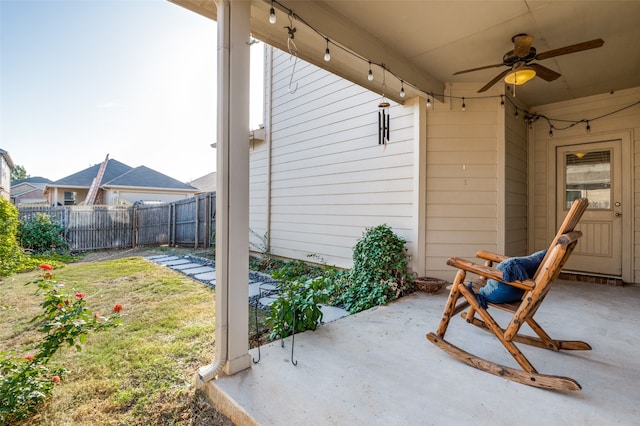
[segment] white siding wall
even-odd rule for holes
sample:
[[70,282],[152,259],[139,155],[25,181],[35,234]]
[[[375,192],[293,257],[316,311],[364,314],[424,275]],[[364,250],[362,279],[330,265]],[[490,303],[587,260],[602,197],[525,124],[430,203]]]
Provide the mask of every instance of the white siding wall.
[[527,124],[524,120],[524,115],[522,111],[522,106],[517,118],[515,114],[517,109],[509,102],[505,103],[505,186],[504,190],[505,202],[505,224],[503,228],[505,245],[504,254],[511,256],[520,256],[528,254],[527,215],[527,188],[528,184],[527,141]]
[[[253,141],[250,145],[250,174],[249,211],[250,231],[249,235],[250,245],[250,250],[259,252],[267,248],[263,246],[269,227],[269,182],[270,164],[269,153],[271,144],[269,134],[265,131],[265,140],[261,142]],[[271,64],[272,50],[269,46],[265,45],[263,51],[264,75],[263,80],[265,85],[263,105],[263,122],[268,129],[270,125],[268,111],[270,110],[271,100],[271,93],[268,89],[272,80]]]
[[[622,255],[629,258],[631,270],[631,280],[635,283],[640,283],[640,219],[637,213],[640,207],[640,104],[590,123],[591,129],[590,137],[600,134],[604,138],[610,134],[631,133],[630,150],[632,157],[631,176],[624,176],[625,182],[633,187],[632,227],[631,231],[633,238],[631,253],[626,250]],[[547,163],[549,144],[549,125],[545,120],[538,120],[530,133],[531,149],[532,195],[532,224],[531,241],[534,249],[545,248],[549,242],[549,235],[553,235],[555,223],[550,223],[548,211],[556,207],[549,204],[548,191],[555,191],[555,182],[549,180]],[[570,120],[597,117],[625,107],[639,101],[640,97],[640,87],[617,92],[536,107],[533,111],[554,118]],[[578,125],[568,129],[554,132],[553,138],[567,138],[586,135],[585,125]]]
[[10,182],[11,173],[11,169],[5,159],[4,156],[0,155],[0,197],[4,197],[5,199],[10,200],[11,180]]
[[[455,270],[446,265],[446,260],[452,256],[472,258],[478,250],[500,251],[498,233],[499,226],[498,167],[499,161],[498,146],[499,138],[504,140],[504,131],[502,124],[504,111],[500,105],[499,98],[469,99],[477,95],[477,85],[450,85],[448,95],[457,99],[446,100],[445,104],[437,103],[427,113],[427,185],[426,208],[426,266],[428,275],[449,280],[453,279]],[[460,97],[466,96],[466,111],[462,111]],[[488,93],[498,95],[498,91]]]
[[[329,264],[344,267],[352,267],[352,249],[366,228],[385,223],[406,240],[410,248],[414,242],[407,237],[411,235],[413,200],[413,110],[392,103],[390,143],[385,147],[378,145],[378,103],[381,96],[300,60],[296,65],[292,83],[298,89],[292,94],[289,85],[294,62],[287,53],[274,49],[272,68],[271,116],[267,118],[267,143],[252,150],[251,168],[251,228],[261,233],[270,222],[271,251],[274,255],[307,260],[309,254],[318,255]],[[271,151],[271,182],[267,182],[266,168]],[[271,219],[265,217],[269,198]],[[270,187],[270,194],[260,195]]]

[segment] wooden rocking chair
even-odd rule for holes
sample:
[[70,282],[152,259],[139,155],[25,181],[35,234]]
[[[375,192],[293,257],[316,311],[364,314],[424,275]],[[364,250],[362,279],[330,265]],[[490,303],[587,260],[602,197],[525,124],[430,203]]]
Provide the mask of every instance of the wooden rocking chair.
[[[477,252],[476,257],[485,260],[485,264],[481,265],[455,257],[448,260],[447,264],[458,269],[437,332],[427,334],[427,339],[456,358],[476,368],[513,381],[537,387],[564,390],[580,390],[581,386],[572,378],[538,373],[514,342],[522,343],[556,351],[561,350],[591,350],[590,346],[582,341],[553,340],[533,318],[540,305],[568,259],[582,233],[574,230],[588,205],[588,200],[584,198],[575,201],[557,233],[532,279],[508,282],[503,280],[503,272],[494,268],[493,264],[507,259],[509,257],[483,251]],[[455,346],[444,339],[450,319],[466,309],[461,315],[467,322],[482,328],[494,334],[515,359],[522,369],[508,367],[475,356]],[[509,312],[513,315],[506,328],[502,328],[493,317],[489,311],[481,306],[474,292],[467,287],[464,282],[467,273],[472,273],[487,279],[493,279],[525,291],[520,301],[500,304],[488,303],[488,306]],[[536,333],[537,337],[519,334],[520,327],[526,323]]]

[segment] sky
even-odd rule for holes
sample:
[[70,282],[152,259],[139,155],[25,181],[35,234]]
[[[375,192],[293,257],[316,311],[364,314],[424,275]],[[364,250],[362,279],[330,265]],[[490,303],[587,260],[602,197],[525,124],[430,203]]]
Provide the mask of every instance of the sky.
[[[29,176],[41,176],[55,181],[103,161],[106,155],[132,167],[145,166],[186,183],[216,170],[216,151],[210,145],[216,141],[216,23],[166,0],[0,0],[0,147],[9,153],[14,163],[24,167]],[[246,133],[262,124],[262,44],[252,45],[251,119]]]

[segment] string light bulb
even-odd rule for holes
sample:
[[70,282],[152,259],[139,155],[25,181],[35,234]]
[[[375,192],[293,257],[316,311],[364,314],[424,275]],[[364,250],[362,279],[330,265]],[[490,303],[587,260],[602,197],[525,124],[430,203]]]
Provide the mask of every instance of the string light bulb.
[[586,133],[590,133],[591,130],[590,125],[588,120],[587,119],[586,126]]
[[332,59],[331,58],[329,47],[329,40],[330,39],[326,38],[326,48],[324,56],[324,60],[327,62],[328,62]]
[[369,61],[369,66],[368,75],[367,77],[369,81],[373,81],[374,80],[374,76],[371,67],[371,61]]
[[431,106],[431,99],[429,95],[428,94],[426,104],[426,108],[430,108]]
[[515,115],[516,120],[519,116],[518,110],[516,107],[515,114]]
[[500,97],[501,99],[500,104],[503,109],[505,106],[504,95],[501,94]]
[[550,127],[549,132],[549,137],[553,137],[553,134],[552,127]]
[[269,14],[269,20],[270,24],[275,24],[277,20],[274,7],[273,6],[273,0],[271,3],[271,6]]
[[406,95],[404,88],[404,83],[402,79],[401,82],[401,89],[399,95],[402,98],[404,98]]
[[462,111],[466,111],[466,106],[465,99],[466,98],[462,97]]

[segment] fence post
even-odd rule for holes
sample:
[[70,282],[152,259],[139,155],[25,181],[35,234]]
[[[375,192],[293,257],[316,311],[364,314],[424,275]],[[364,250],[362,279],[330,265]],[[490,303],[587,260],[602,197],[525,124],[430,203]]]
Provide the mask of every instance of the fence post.
[[199,235],[199,211],[200,197],[199,195],[194,197],[195,205],[195,218],[194,223],[195,221],[194,238],[194,249],[198,249]]

